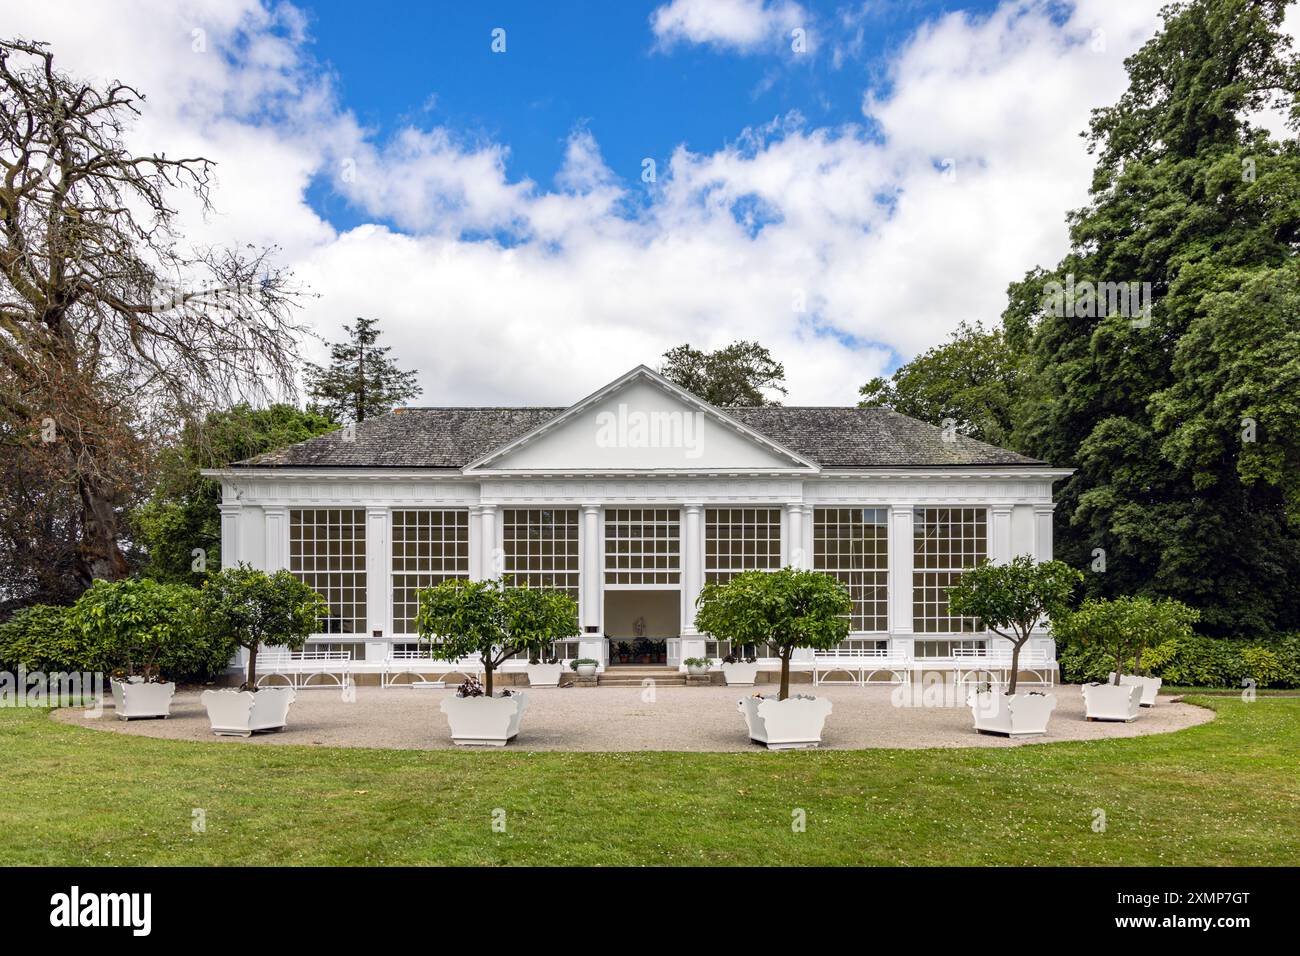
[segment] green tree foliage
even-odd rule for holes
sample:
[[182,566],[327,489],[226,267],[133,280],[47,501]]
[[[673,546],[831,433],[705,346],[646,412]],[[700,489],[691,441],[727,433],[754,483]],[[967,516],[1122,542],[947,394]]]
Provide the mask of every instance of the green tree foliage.
[[210,575],[199,593],[198,607],[201,621],[207,632],[229,642],[231,647],[242,647],[249,652],[246,687],[256,690],[256,659],[260,646],[286,647],[295,650],[302,649],[310,635],[320,630],[319,623],[329,609],[320,595],[285,569],[269,574],[242,563]]
[[1009,564],[996,564],[986,560],[964,573],[957,584],[948,589],[949,607],[952,614],[978,618],[982,626],[1012,643],[1012,658],[1007,695],[1016,693],[1021,648],[1030,640],[1034,626],[1054,621],[1068,611],[1068,603],[1073,590],[1083,577],[1082,573],[1059,561],[1037,563],[1030,556],[1016,556]]
[[449,579],[419,592],[416,628],[422,642],[428,642],[434,659],[452,661],[478,654],[484,665],[486,694],[493,695],[493,672],[511,657],[544,652],[553,642],[578,634],[578,606],[568,595],[560,591],[513,586],[503,577],[492,580]]
[[[143,573],[158,580],[199,586],[205,571],[220,568],[220,484],[199,474],[202,468],[219,467],[303,441],[334,429],[336,425],[321,414],[301,410],[290,404],[275,404],[259,409],[244,404],[208,414],[201,423],[187,426],[176,441],[157,455],[154,472],[155,480],[151,495],[131,516],[136,542],[148,558]],[[202,549],[205,560],[196,564],[194,549]]]
[[[1300,364],[1295,327],[1295,255],[1300,216],[1300,148],[1293,136],[1277,143],[1256,122],[1259,109],[1291,106],[1300,83],[1290,40],[1280,28],[1287,4],[1279,0],[1198,0],[1166,7],[1164,29],[1126,61],[1130,87],[1115,105],[1095,111],[1087,140],[1097,159],[1089,204],[1069,216],[1072,250],[1053,270],[1036,270],[1012,288],[1003,326],[1009,341],[1028,352],[1011,447],[1078,471],[1059,488],[1057,554],[1076,567],[1087,567],[1104,554],[1105,572],[1088,574],[1089,595],[1168,595],[1203,609],[1203,627],[1212,635],[1271,633],[1300,627],[1300,524],[1298,520],[1295,415]],[[1148,284],[1150,311],[1133,310],[1122,298],[1064,299],[1048,283],[1129,283]],[[1253,441],[1245,440],[1244,418],[1256,422]]]
[[724,583],[706,583],[697,602],[696,626],[699,631],[737,646],[749,643],[775,645],[781,661],[780,701],[789,697],[789,662],[795,648],[829,649],[844,640],[849,632],[852,601],[846,587],[834,577],[820,572],[787,568],[776,571],[748,571],[739,573]]
[[949,341],[933,348],[897,369],[889,378],[876,377],[861,387],[859,407],[886,407],[937,426],[948,420],[955,422],[957,432],[1000,446],[1009,443],[1013,425],[1012,411],[1020,373],[1017,358],[1000,329],[986,330],[979,322],[973,325],[963,322]]
[[[149,579],[126,579],[113,582],[96,580],[71,609],[72,624],[86,642],[85,649],[88,661],[101,661],[124,675],[156,679],[163,673],[176,677],[176,670],[187,671],[211,652],[196,615],[197,594],[193,588],[181,585],[159,583]],[[227,646],[221,662],[229,661],[231,649]]]
[[385,412],[422,393],[416,382],[416,372],[399,370],[394,360],[387,357],[391,347],[377,346],[381,331],[376,320],[358,317],[355,326],[344,325],[347,341],[330,345],[330,363],[325,367],[306,363],[306,391],[313,404],[309,406],[339,423],[357,423]]
[[786,394],[784,366],[773,359],[768,349],[756,342],[738,341],[712,352],[705,352],[684,344],[664,352],[660,374],[714,406],[755,406],[779,404],[779,399],[769,398],[768,393]]
[[1154,600],[1148,597],[1122,596],[1113,600],[1089,598],[1078,609],[1054,621],[1054,630],[1063,641],[1099,650],[1112,662],[1115,685],[1130,663],[1134,673],[1142,673],[1142,657],[1145,650],[1192,637],[1192,625],[1198,620],[1199,612],[1173,599]]
[[82,671],[102,672],[110,668],[103,644],[89,637],[75,624],[70,607],[50,605],[34,605],[18,611],[7,621],[0,625],[0,670],[15,671],[22,667],[31,672],[39,671],[47,673]]

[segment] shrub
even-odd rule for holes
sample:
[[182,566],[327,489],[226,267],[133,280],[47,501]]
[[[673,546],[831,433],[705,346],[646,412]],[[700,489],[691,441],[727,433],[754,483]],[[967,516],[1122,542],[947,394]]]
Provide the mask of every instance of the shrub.
[[[1256,640],[1232,638],[1213,638],[1191,635],[1163,642],[1147,650],[1141,659],[1145,670],[1172,685],[1239,688],[1243,679],[1253,679],[1259,687],[1300,688],[1300,635],[1288,635]],[[1104,681],[1114,664],[1100,649],[1084,647],[1062,634],[1058,634],[1058,656],[1063,680],[1070,683]]]
[[1065,640],[1100,653],[1100,657],[1089,657],[1090,665],[1096,667],[1100,660],[1106,661],[1117,685],[1126,669],[1141,675],[1144,663],[1150,669],[1151,661],[1148,652],[1164,644],[1193,636],[1191,626],[1199,617],[1199,612],[1175,600],[1125,595],[1112,600],[1088,598],[1077,610],[1054,619],[1054,632]]
[[108,667],[102,647],[95,644],[73,625],[72,608],[52,605],[35,605],[16,612],[8,621],[0,625],[0,670],[15,672],[21,668],[47,673],[84,671],[101,672]]

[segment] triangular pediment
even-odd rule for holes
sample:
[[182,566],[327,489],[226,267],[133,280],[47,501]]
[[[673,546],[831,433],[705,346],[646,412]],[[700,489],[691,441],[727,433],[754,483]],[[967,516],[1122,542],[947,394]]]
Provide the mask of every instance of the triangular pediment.
[[731,473],[816,472],[815,464],[704,402],[642,365],[574,405],[544,424],[490,452],[465,468],[466,473],[579,473],[682,472]]

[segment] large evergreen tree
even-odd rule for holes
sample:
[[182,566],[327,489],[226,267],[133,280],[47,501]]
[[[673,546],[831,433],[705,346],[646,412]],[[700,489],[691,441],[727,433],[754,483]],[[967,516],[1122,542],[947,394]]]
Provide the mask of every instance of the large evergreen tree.
[[685,344],[666,351],[660,372],[671,381],[715,406],[759,406],[779,403],[779,399],[769,396],[770,391],[783,396],[787,393],[784,366],[775,360],[768,349],[757,342],[738,341],[711,352],[705,352]]
[[347,341],[330,345],[330,363],[325,368],[308,362],[306,366],[306,391],[312,401],[311,410],[320,412],[341,423],[356,423],[385,412],[420,393],[415,371],[401,371],[388,355],[390,348],[376,345],[381,334],[376,320],[358,316],[355,326],[344,325]]
[[[1078,472],[1060,488],[1057,554],[1079,567],[1095,566],[1104,551],[1105,572],[1087,575],[1091,594],[1151,593],[1169,595],[1203,609],[1202,624],[1211,634],[1250,633],[1300,627],[1300,485],[1296,430],[1300,377],[1296,244],[1300,218],[1300,151],[1293,136],[1278,143],[1259,124],[1261,110],[1285,109],[1293,121],[1298,67],[1282,28],[1285,0],[1198,0],[1165,8],[1162,31],[1126,61],[1131,85],[1115,105],[1094,112],[1087,140],[1098,158],[1088,205],[1070,215],[1072,250],[1052,271],[1035,270],[1013,288],[1004,321],[1009,342],[1027,347],[1029,372],[1017,412],[1016,447]],[[1063,300],[1058,290],[1071,282],[1149,283],[1150,313],[1115,308],[1118,300]]]

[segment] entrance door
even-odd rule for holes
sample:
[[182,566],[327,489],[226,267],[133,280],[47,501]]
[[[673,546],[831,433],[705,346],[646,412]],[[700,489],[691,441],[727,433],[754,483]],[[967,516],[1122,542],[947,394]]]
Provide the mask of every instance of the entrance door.
[[604,595],[604,612],[605,632],[609,645],[608,663],[612,666],[627,665],[665,665],[670,663],[670,645],[677,645],[680,632],[680,590],[676,588],[646,589],[642,590],[606,588]]

